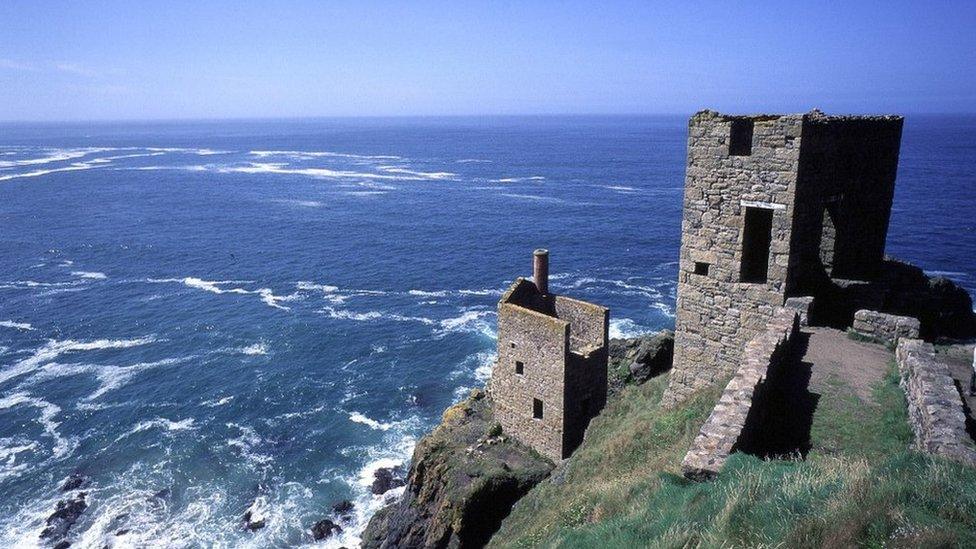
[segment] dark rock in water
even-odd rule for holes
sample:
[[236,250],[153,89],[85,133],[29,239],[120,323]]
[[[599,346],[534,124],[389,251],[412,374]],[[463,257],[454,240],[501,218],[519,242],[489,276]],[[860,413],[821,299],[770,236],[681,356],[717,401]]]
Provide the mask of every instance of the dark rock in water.
[[115,532],[115,536],[122,536],[128,534],[130,530],[126,528],[122,528],[124,529],[120,529]]
[[267,504],[264,496],[258,496],[251,505],[245,512],[243,517],[246,529],[252,531],[258,530],[266,526],[266,510]]
[[167,499],[171,495],[171,491],[168,487],[155,492],[151,497],[155,499]]
[[44,539],[48,539],[54,542],[62,542],[67,535],[70,529],[78,520],[87,507],[85,499],[86,495],[83,491],[72,497],[58,502],[55,511],[46,519],[46,526],[40,534],[40,538]]
[[335,515],[343,519],[347,519],[351,516],[352,512],[355,507],[354,503],[349,500],[343,500],[333,505],[332,510]]
[[966,290],[945,277],[930,277],[921,269],[913,265],[893,259],[889,257],[883,263],[877,284],[882,296],[880,306],[876,308],[882,312],[918,318],[921,325],[921,337],[928,340],[936,340],[941,338],[958,339],[966,339],[976,336],[976,315],[973,311],[973,300]]
[[323,519],[314,524],[311,529],[314,540],[321,540],[331,536],[336,535],[342,532],[342,528],[329,519]]
[[641,384],[654,377],[669,370],[672,364],[674,343],[674,336],[673,332],[666,330],[658,333],[644,335],[636,338],[614,339],[610,340],[608,372],[609,392],[614,393],[620,390],[625,384]]
[[371,492],[375,495],[382,495],[388,491],[405,485],[404,471],[402,466],[397,465],[393,467],[377,469],[374,473],[374,480],[371,486]]
[[444,548],[483,547],[498,528],[517,500],[548,475],[553,466],[548,460],[509,437],[488,437],[489,430],[496,424],[490,400],[483,391],[474,391],[468,399],[447,409],[439,426],[420,440],[414,452],[404,493],[391,505],[381,510],[373,517],[362,536],[362,548],[384,548],[407,547]]
[[66,549],[70,547],[71,543],[67,541],[62,541],[53,546],[53,549]]
[[86,480],[85,476],[79,473],[72,473],[64,482],[61,487],[61,492],[66,492],[74,490],[80,488],[84,484]]

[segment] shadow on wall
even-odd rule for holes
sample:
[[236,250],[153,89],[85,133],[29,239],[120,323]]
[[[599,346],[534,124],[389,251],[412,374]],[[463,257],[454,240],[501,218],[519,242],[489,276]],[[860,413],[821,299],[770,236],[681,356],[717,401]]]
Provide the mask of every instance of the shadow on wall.
[[820,396],[808,390],[812,367],[810,363],[802,361],[807,349],[810,334],[803,332],[795,334],[794,342],[782,349],[783,356],[774,358],[765,380],[755,390],[753,402],[742,432],[733,450],[753,455],[762,459],[794,459],[798,456],[804,460],[811,447],[811,430],[813,418]]

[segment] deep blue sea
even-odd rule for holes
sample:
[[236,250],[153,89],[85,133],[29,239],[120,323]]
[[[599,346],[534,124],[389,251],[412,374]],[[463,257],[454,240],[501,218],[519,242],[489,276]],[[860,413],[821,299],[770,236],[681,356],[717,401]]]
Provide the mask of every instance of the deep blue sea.
[[[610,306],[613,336],[672,327],[686,139],[686,117],[522,117],[0,126],[0,547],[36,545],[43,522],[61,496],[57,487],[73,471],[89,476],[89,507],[71,533],[75,546],[287,546],[312,543],[307,529],[341,498],[356,501],[356,523],[330,545],[353,545],[369,514],[383,503],[368,490],[375,468],[407,461],[416,440],[437,422],[444,407],[486,380],[494,354],[495,304],[502,290],[517,276],[530,274],[533,248],[550,249],[553,290]],[[888,252],[976,289],[976,118],[917,116],[906,121]],[[242,530],[241,516],[258,499],[268,527],[253,533]]]

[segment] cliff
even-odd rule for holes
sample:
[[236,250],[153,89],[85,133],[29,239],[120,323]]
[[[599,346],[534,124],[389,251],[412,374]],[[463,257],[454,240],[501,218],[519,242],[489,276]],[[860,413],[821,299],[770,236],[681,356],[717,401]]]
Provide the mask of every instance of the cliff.
[[[445,411],[440,425],[419,441],[413,455],[406,489],[400,500],[378,512],[370,522],[362,537],[364,548],[427,547],[480,547],[486,544],[519,499],[551,474],[554,464],[539,454],[502,433],[493,417],[491,398],[483,391],[474,391],[468,398]],[[612,340],[610,350],[612,395],[618,392],[626,385],[642,382],[670,367],[673,337],[670,331],[638,338]]]
[[484,392],[476,389],[468,398],[445,411],[441,424],[419,442],[413,454],[406,490],[399,501],[375,514],[362,536],[364,548],[434,547],[480,547],[485,545],[515,502],[549,474],[554,465],[531,449],[504,435],[494,421],[490,401]]

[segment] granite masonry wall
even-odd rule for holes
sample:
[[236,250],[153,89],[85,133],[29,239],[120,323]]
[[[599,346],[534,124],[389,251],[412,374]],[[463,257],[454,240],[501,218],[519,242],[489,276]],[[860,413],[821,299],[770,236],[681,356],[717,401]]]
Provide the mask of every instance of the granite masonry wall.
[[976,450],[965,429],[965,416],[961,398],[946,365],[936,360],[933,345],[917,339],[901,338],[896,349],[896,359],[901,377],[901,385],[906,395],[910,425],[915,435],[914,447],[918,450],[976,466]]
[[790,347],[799,331],[799,316],[796,311],[781,306],[768,322],[766,328],[746,344],[741,359],[741,365],[727,385],[712,413],[701,428],[692,445],[682,462],[682,471],[686,477],[701,480],[716,476],[729,456],[733,452],[746,426],[746,422],[753,404],[753,398],[761,384],[765,382],[769,373],[776,368],[789,366]]
[[[763,330],[776,309],[791,297],[824,295],[835,274],[870,276],[883,259],[884,236],[887,230],[902,123],[901,117],[835,117],[816,112],[793,115],[730,116],[703,110],[690,119],[676,310],[675,365],[662,403],[666,408],[681,402],[696,390],[728,376],[738,368],[744,344]],[[822,220],[828,211],[864,219],[846,225],[839,220],[825,230]]]
[[606,308],[560,296],[541,296],[532,281],[519,278],[500,300],[498,308],[498,360],[493,370],[490,389],[495,406],[495,414],[504,431],[554,461],[567,457],[581,443],[587,423],[605,406],[607,389],[607,358],[609,313]]
[[906,316],[900,316],[862,309],[855,313],[852,328],[854,332],[863,336],[873,338],[893,346],[902,338],[918,339],[920,331],[920,323],[918,319]]

